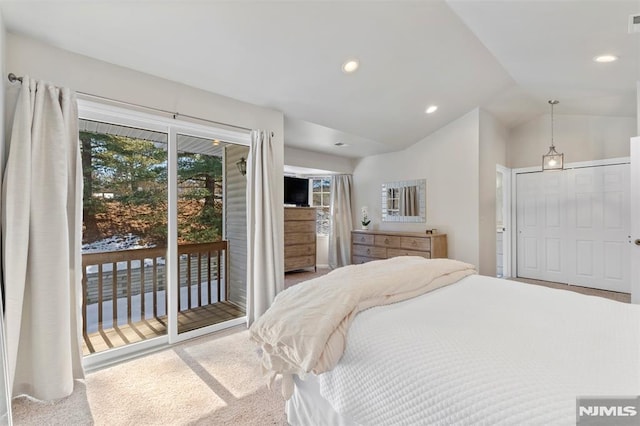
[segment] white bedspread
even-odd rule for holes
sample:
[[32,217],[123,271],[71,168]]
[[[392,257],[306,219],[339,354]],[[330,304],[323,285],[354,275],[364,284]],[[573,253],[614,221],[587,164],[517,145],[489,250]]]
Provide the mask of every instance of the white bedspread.
[[273,378],[278,374],[283,376],[282,384],[283,396],[288,399],[293,391],[293,374],[303,375],[309,372],[319,374],[332,368],[339,361],[344,349],[349,326],[358,313],[371,307],[394,303],[441,288],[475,272],[473,265],[449,259],[429,259],[413,256],[402,256],[358,265],[350,265],[335,270],[324,276],[303,283],[288,289],[277,296],[268,310],[250,326],[250,338],[259,344],[262,350],[262,369]]
[[575,424],[576,396],[640,395],[640,306],[487,277],[472,275],[452,285],[398,304],[373,308],[360,313],[349,330],[347,347],[339,364],[333,370],[317,376],[322,396],[338,411],[360,425],[395,424],[464,425],[487,424],[522,425]]

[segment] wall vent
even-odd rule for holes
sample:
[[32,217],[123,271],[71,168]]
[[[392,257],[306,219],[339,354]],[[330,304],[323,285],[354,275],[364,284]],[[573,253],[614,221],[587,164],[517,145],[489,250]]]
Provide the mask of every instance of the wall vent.
[[640,33],[640,14],[636,14],[634,15],[630,15],[629,18],[629,25],[628,29],[629,33],[633,34],[634,33]]

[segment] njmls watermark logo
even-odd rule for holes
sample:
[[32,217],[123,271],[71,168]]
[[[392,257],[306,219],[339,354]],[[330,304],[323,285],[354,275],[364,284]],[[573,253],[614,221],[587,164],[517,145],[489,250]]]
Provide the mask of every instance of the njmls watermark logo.
[[636,426],[640,424],[640,396],[634,397],[581,397],[576,399],[576,420],[577,426]]

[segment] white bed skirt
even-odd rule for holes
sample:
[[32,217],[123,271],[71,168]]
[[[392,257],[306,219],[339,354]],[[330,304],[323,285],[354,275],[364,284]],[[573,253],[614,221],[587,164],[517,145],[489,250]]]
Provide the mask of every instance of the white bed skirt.
[[293,396],[286,402],[286,411],[288,422],[291,426],[353,426],[358,425],[346,416],[336,412],[329,402],[321,396],[317,376],[310,373],[303,381],[295,375],[294,379],[295,385]]

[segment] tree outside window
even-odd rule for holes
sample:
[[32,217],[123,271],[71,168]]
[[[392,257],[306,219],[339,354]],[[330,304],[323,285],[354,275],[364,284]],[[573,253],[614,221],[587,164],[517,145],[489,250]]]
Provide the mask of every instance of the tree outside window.
[[[80,131],[84,189],[83,204],[83,250],[106,251],[115,246],[119,250],[135,247],[165,247],[167,243],[167,216],[168,204],[167,181],[167,134],[161,134],[151,141],[112,134]],[[223,194],[222,187],[222,156],[180,151],[177,158],[178,190],[178,244],[213,242],[222,239],[222,229]],[[178,144],[187,137],[178,134]],[[123,241],[120,246],[115,241]],[[117,129],[126,129],[123,125]]]
[[315,177],[311,179],[312,197],[312,206],[317,207],[316,212],[317,216],[316,225],[317,235],[329,236],[330,226],[330,186],[331,178],[327,176],[325,177]]

